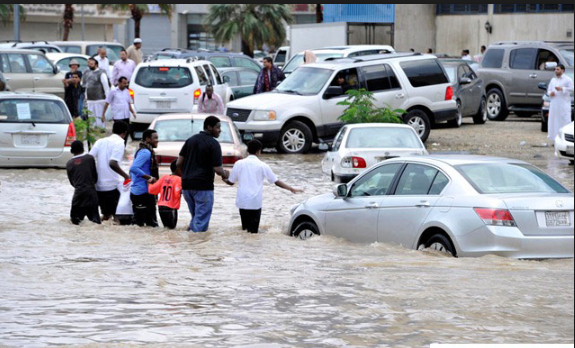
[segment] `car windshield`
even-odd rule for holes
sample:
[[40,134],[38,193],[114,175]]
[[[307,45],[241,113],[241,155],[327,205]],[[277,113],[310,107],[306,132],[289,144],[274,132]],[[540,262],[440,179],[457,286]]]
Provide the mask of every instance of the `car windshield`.
[[298,69],[288,76],[276,89],[277,92],[286,93],[306,95],[315,95],[319,93],[333,74],[333,70],[318,68],[310,68],[306,67],[304,68]]
[[412,129],[393,127],[372,127],[368,128],[358,128],[351,130],[347,141],[346,148],[357,149],[397,148],[421,149],[422,147],[418,137]]
[[50,100],[26,99],[6,99],[0,101],[0,123],[38,123],[61,124],[69,124],[71,121],[68,112],[64,103],[60,101]]
[[[158,134],[160,142],[185,142],[190,137],[199,133],[203,130],[203,120],[197,120],[193,121],[188,119],[178,119],[174,120],[165,120],[157,121],[154,128]],[[222,131],[220,137],[216,139],[221,143],[234,143],[232,131],[228,122],[221,122],[221,129]]]
[[[292,58],[288,63],[283,69],[284,73],[291,73],[303,63],[303,57],[304,57],[303,53],[300,53]],[[316,56],[318,62],[320,61],[324,61],[329,58],[339,58],[343,57],[343,54],[339,53],[327,53],[323,54],[317,53]]]
[[454,83],[456,80],[456,67],[457,66],[444,64],[444,68],[448,76],[451,83]]
[[567,62],[567,66],[572,67],[574,66],[574,49],[563,49],[565,50],[560,50],[560,53],[566,61]]
[[148,88],[181,88],[189,85],[193,83],[193,78],[189,69],[180,67],[142,67],[138,72],[136,76],[135,83],[140,86]]
[[552,178],[534,166],[522,164],[498,163],[479,163],[454,166],[480,194],[532,193],[569,193],[569,191]]

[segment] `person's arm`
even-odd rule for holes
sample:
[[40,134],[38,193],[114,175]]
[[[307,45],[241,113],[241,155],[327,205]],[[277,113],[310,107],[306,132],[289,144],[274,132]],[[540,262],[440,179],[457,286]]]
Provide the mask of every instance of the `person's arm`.
[[102,73],[100,78],[104,91],[106,98],[109,94],[110,90],[108,77],[106,73],[104,73],[106,72]]
[[131,103],[129,103],[129,109],[135,120],[137,118],[136,113],[133,107],[133,104]]
[[130,179],[130,177],[127,173],[123,171],[119,164],[121,161],[123,157],[124,153],[124,144],[122,143],[120,144],[115,144],[108,164],[112,170],[121,176],[126,180]]
[[74,184],[72,178],[72,171],[69,164],[68,166],[67,164],[67,176],[72,187],[73,186],[74,188]]
[[569,94],[574,92],[574,84],[572,79],[568,78],[568,82],[567,84],[563,89],[563,93]]
[[177,160],[177,170],[176,174],[180,176],[184,175],[183,174],[185,158],[181,155],[180,155]]
[[228,179],[230,174],[229,171],[225,170],[222,165],[219,167],[215,167],[214,169],[217,175],[223,178],[224,179]]
[[228,179],[227,179],[222,180],[227,184],[231,186],[234,186],[236,182],[237,184],[240,168],[240,167],[237,163],[233,168],[230,174]]
[[200,98],[198,100],[198,113],[204,113],[204,104],[203,102],[205,94],[202,94]]
[[153,195],[157,195],[160,194],[162,186],[163,186],[164,180],[165,177],[162,177],[161,179],[154,183],[148,186],[148,193]]
[[150,160],[151,158],[151,154],[150,152],[142,149],[134,159],[132,166],[130,168],[130,174],[143,178],[146,180],[148,180],[152,179],[152,177],[144,172],[142,169],[146,162]]
[[282,70],[278,68],[278,81],[283,81],[286,77]]
[[216,174],[224,179],[228,179],[230,173],[226,170],[223,167],[221,145],[215,141],[215,143],[213,147],[212,156],[212,164],[214,168],[214,170]]
[[118,70],[117,63],[113,65],[112,72],[112,83],[113,85],[117,85],[117,79],[119,78],[118,74]]
[[126,173],[125,173],[116,160],[110,160],[109,163],[110,168],[115,172],[121,176],[126,180],[130,179],[130,176]]
[[215,93],[213,94],[217,96],[218,104],[217,111],[218,115],[223,115],[224,113],[224,105],[223,101],[221,97]]
[[109,106],[109,102],[107,101],[106,101],[101,117],[102,122],[104,122],[105,124],[106,118],[105,119],[106,112]]
[[550,97],[554,97],[555,95],[554,85],[556,85],[552,82],[554,81],[553,79],[549,82],[547,92]]
[[283,189],[290,191],[295,194],[298,193],[303,193],[304,191],[300,189],[295,189],[279,180],[275,182],[275,185]]
[[90,161],[92,174],[94,184],[96,184],[98,180],[98,174],[94,157],[92,156],[88,156],[90,157]]

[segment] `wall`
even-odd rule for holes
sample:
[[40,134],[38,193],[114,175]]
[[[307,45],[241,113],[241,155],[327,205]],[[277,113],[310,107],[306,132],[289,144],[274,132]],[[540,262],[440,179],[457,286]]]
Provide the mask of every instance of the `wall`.
[[[23,41],[57,41],[62,39],[62,23],[36,22],[29,19],[20,23],[20,39]],[[85,40],[104,41],[113,41],[113,24],[85,24]],[[0,40],[13,40],[14,36],[13,27],[13,22],[7,22],[5,27],[3,23],[0,23]],[[70,32],[69,41],[81,40],[81,22],[76,22]]]
[[427,48],[431,48],[435,51],[436,46],[435,29],[436,24],[435,17],[435,4],[396,4],[395,9],[395,24],[394,47],[397,51],[408,51],[411,47],[417,52],[426,52]]

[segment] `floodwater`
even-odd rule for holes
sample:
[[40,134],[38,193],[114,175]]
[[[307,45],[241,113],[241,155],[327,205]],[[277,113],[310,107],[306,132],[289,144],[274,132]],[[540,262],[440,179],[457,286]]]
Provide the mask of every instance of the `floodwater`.
[[[310,196],[331,191],[331,183],[320,172],[321,155],[283,156],[270,154],[263,156],[282,180],[305,189],[305,195],[294,195],[266,185],[262,234],[252,235],[241,232],[239,215],[234,207],[235,189],[219,184],[216,189],[216,204],[210,232],[198,235],[184,232],[190,216],[183,199],[178,229],[174,231],[84,223],[77,227],[67,221],[72,191],[63,170],[0,170],[0,346],[19,347],[67,346],[100,347],[133,345],[208,347],[425,347],[432,343],[574,343],[574,260],[524,261],[491,256],[475,259],[455,259],[431,252],[419,252],[392,245],[360,245],[325,236],[300,241],[283,234],[291,206]],[[573,189],[573,168],[548,156],[537,164]]]

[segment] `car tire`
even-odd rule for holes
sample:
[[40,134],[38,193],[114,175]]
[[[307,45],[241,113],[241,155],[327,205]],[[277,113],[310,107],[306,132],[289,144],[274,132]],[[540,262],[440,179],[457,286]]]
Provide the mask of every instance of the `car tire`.
[[478,112],[473,117],[474,124],[485,124],[488,118],[487,117],[486,98],[483,97],[480,103],[480,106]]
[[426,241],[418,247],[418,250],[429,249],[438,251],[448,253],[455,257],[456,257],[456,252],[454,247],[451,241],[443,234],[438,233],[433,235]]
[[404,123],[411,126],[415,129],[419,136],[422,142],[426,142],[426,141],[429,136],[431,128],[431,124],[427,113],[422,110],[418,109],[413,109],[403,116],[403,120],[404,118]]
[[302,240],[306,240],[316,235],[320,235],[319,230],[319,229],[315,223],[310,221],[306,221],[298,225],[292,232],[292,236]]
[[458,99],[457,101],[457,110],[458,110],[456,119],[450,120],[449,119],[448,123],[451,127],[458,128],[462,125],[463,121],[463,114],[461,102]]
[[497,88],[493,88],[487,92],[487,115],[489,120],[494,121],[503,121],[507,118],[509,113],[506,106],[504,97],[501,91]]
[[528,118],[530,117],[535,113],[531,112],[522,112],[518,111],[514,113],[517,115],[515,116],[522,118]]
[[313,135],[311,129],[304,123],[297,121],[292,121],[285,126],[280,133],[280,136],[278,141],[277,150],[282,153],[289,154],[298,154],[307,153],[311,148],[313,141]]

